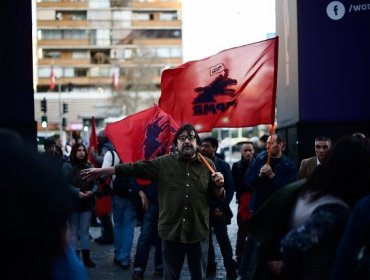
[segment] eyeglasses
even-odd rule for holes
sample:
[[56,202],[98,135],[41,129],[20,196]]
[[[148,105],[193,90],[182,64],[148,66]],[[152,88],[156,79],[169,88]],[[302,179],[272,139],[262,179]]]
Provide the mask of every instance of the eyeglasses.
[[319,145],[315,145],[316,150],[317,149],[321,149],[321,148],[325,150],[329,148],[328,145],[321,145],[323,146]]
[[183,142],[187,141],[186,140],[186,139],[190,141],[191,142],[195,140],[197,138],[193,135],[189,135],[185,136],[186,135],[182,135],[178,137],[178,141],[179,140]]

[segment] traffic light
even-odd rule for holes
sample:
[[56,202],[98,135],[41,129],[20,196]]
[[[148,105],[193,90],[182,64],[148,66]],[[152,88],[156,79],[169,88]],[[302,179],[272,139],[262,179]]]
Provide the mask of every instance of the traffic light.
[[63,103],[63,114],[68,113],[68,104],[67,103]]
[[41,111],[45,113],[47,112],[47,103],[46,98],[43,98],[41,101]]
[[41,116],[41,122],[46,122],[47,124],[48,119],[47,121],[47,116]]
[[63,117],[62,120],[62,127],[65,128],[67,127],[67,119]]

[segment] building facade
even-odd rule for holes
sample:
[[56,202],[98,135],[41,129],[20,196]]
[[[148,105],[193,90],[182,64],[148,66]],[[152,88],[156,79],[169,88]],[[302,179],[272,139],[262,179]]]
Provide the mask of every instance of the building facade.
[[[80,130],[85,120],[95,116],[97,120],[131,114],[146,108],[157,102],[160,92],[160,76],[163,69],[182,64],[182,37],[181,0],[38,0],[35,5],[36,44],[35,49],[35,119],[40,123],[38,130],[44,130],[41,126],[41,116],[47,116],[49,130],[60,130],[64,123],[63,130]],[[41,101],[44,97],[47,102],[47,113],[41,111]]]

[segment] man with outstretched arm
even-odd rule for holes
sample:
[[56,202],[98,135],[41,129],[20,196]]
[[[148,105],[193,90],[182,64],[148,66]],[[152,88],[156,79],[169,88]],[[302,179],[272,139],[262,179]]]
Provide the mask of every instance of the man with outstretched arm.
[[[158,231],[162,239],[164,275],[164,280],[174,280],[180,278],[182,267],[186,256],[192,280],[202,280],[206,278],[206,272],[208,249],[209,213],[208,198],[213,197],[223,199],[224,191],[223,187],[224,181],[223,175],[219,172],[211,172],[202,161],[198,151],[200,143],[199,135],[193,126],[188,123],[179,128],[174,137],[174,144],[177,152],[150,160],[139,161],[135,163],[126,163],[107,168],[91,168],[81,173],[84,178],[90,179],[107,174],[121,176],[131,176],[158,182],[159,187],[158,192],[159,212]],[[210,159],[205,158],[209,165],[215,169],[214,163]]]

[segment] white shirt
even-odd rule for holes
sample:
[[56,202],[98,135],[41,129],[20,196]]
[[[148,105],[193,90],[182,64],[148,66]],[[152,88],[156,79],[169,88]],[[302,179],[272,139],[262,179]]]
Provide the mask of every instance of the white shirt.
[[[102,164],[102,168],[115,166],[116,165],[120,162],[120,159],[116,151],[107,151],[104,156],[103,162]],[[115,179],[115,175],[112,175],[111,186],[112,188],[113,180]],[[112,164],[112,153],[114,156],[114,161]]]

